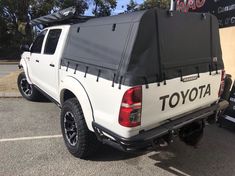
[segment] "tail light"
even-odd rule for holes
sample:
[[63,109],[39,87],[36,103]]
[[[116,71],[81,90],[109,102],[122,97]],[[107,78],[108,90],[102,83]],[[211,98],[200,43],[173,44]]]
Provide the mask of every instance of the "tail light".
[[122,101],[120,109],[119,118],[119,124],[125,127],[135,127],[140,125],[141,123],[141,119],[142,101],[142,88],[143,87],[139,86],[127,90],[124,95]]
[[225,82],[225,76],[226,78],[225,70],[222,70],[221,76],[221,80],[220,87],[218,95],[220,97],[222,94],[224,90]]

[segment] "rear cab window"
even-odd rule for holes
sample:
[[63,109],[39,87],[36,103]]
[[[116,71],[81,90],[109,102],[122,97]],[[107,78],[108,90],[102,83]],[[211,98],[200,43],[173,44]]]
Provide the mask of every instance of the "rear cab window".
[[57,46],[61,33],[62,29],[51,29],[48,34],[47,37],[45,46],[44,50],[44,54],[53,55],[55,53]]

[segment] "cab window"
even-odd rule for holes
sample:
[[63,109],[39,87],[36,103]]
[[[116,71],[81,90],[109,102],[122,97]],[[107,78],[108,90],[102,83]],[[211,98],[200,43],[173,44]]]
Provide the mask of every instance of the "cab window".
[[44,53],[45,54],[53,55],[55,53],[56,49],[61,33],[61,29],[53,29],[49,31],[46,42],[45,46]]
[[33,43],[33,44],[30,51],[33,53],[41,53],[41,52],[43,41],[45,37],[47,30],[45,30],[41,32],[37,37]]

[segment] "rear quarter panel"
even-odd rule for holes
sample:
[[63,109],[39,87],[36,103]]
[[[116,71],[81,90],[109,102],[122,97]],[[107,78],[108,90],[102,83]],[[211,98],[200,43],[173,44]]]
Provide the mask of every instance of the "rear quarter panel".
[[[64,83],[61,84],[61,90],[66,88],[73,89],[76,96],[82,107],[85,118],[89,129],[93,131],[92,124],[93,118],[95,122],[108,129],[119,135],[127,138],[132,136],[138,134],[139,130],[139,127],[131,128],[124,127],[119,124],[118,120],[120,107],[122,100],[124,94],[126,90],[130,88],[126,86],[121,86],[121,89],[118,88],[120,84],[116,84],[112,88],[112,82],[100,77],[97,83],[97,76],[92,75],[88,74],[84,77],[85,73],[78,71],[74,75],[74,69],[68,68],[61,66],[60,73],[61,81],[64,82],[70,77],[74,77],[74,80],[68,84]],[[84,94],[84,92],[76,82],[76,78],[84,88],[87,94]],[[83,100],[88,98],[91,101],[89,105],[87,102]],[[93,114],[90,112],[93,111]]]

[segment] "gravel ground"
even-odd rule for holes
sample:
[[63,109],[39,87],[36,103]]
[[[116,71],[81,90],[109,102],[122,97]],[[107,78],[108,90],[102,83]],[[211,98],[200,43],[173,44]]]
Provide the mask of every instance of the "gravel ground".
[[108,146],[103,146],[88,160],[81,160],[76,158],[69,154],[60,135],[59,114],[60,110],[52,103],[45,102],[43,103],[33,103],[20,98],[16,99],[8,99],[0,98],[0,176],[11,176],[20,175],[24,176],[33,175],[35,176],[40,175],[57,175],[64,175],[68,176],[73,175],[85,176],[94,175],[126,175],[131,175],[135,176],[144,175],[170,176],[172,175],[183,176],[187,175],[198,176],[230,176],[235,175],[235,154],[234,150],[235,142],[235,134],[232,128],[228,129],[220,128],[215,125],[206,127],[205,134],[200,146],[196,149],[192,148],[177,140],[168,147],[156,150],[134,155],[127,154],[116,150]]
[[19,97],[20,95],[17,86],[17,78],[20,72],[21,72],[17,67],[17,65],[13,64],[1,64],[0,62],[0,97]]

